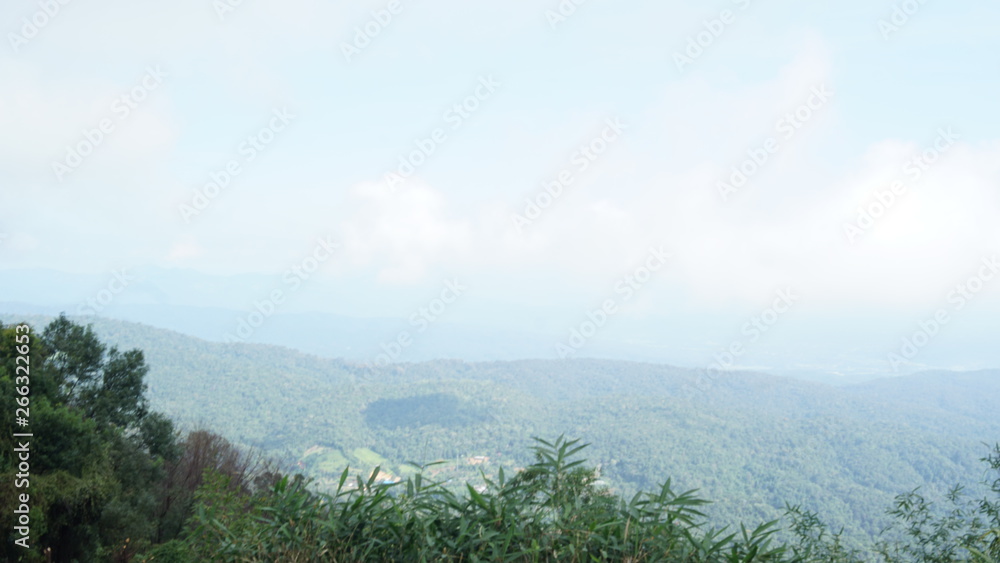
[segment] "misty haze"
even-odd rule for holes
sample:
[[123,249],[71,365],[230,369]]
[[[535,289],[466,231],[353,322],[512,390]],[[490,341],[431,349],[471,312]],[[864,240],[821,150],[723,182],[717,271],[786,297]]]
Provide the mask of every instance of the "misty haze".
[[9,0],[0,11],[0,311],[0,560],[14,562],[699,561],[703,562],[1000,562],[1000,46],[1000,6],[977,0],[626,2],[587,0],[284,2],[269,0],[181,0],[161,5],[121,1]]

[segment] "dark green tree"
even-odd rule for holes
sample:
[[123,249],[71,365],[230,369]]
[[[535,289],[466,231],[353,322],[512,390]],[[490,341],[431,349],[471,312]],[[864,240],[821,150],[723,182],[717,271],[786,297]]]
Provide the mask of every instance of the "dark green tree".
[[[156,517],[166,465],[180,456],[172,423],[163,415],[149,412],[144,381],[149,369],[140,350],[119,351],[102,343],[90,327],[84,327],[60,315],[39,334],[10,327],[0,327],[0,420],[6,428],[13,427],[17,381],[16,358],[28,349],[29,380],[19,380],[30,387],[31,477],[30,482],[32,549],[26,551],[7,540],[0,553],[0,558],[12,561],[43,561],[48,554],[54,561],[92,561],[123,560],[155,538],[159,527]],[[13,486],[17,460],[11,455],[14,445],[3,435],[0,460],[0,523],[7,534],[13,527],[10,516],[20,490]]]

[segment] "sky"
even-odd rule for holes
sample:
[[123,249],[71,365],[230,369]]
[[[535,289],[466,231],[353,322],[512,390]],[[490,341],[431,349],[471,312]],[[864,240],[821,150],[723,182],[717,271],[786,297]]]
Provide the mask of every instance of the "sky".
[[[406,318],[457,282],[468,288],[447,310],[448,316],[490,326],[549,330],[576,355],[588,350],[567,344],[589,320],[602,336],[658,342],[697,326],[697,345],[726,352],[737,339],[750,347],[752,318],[777,319],[758,335],[779,349],[806,333],[827,358],[877,338],[872,359],[886,364],[920,330],[930,338],[914,365],[999,367],[988,342],[966,363],[956,350],[991,329],[1000,307],[1000,276],[992,282],[1000,241],[1000,36],[995,32],[1000,6],[986,1],[828,1],[731,0],[712,2],[510,1],[484,4],[439,0],[336,3],[299,0],[179,0],[170,3],[8,0],[0,11],[0,276],[13,279],[35,268],[112,278],[120,268],[178,269],[208,276],[265,275],[287,294],[286,310]],[[260,297],[211,294],[207,304],[250,310]],[[761,360],[737,354],[735,364],[761,365]],[[610,300],[607,324],[594,320]],[[80,287],[80,300],[102,288]]]

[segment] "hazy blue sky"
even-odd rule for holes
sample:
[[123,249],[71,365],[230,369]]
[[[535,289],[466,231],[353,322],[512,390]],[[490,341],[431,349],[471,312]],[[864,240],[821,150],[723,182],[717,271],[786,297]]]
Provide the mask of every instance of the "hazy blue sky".
[[[342,244],[312,278],[312,283],[352,291],[339,302],[299,295],[292,309],[358,313],[349,303],[370,303],[370,314],[405,317],[453,277],[467,284],[466,301],[564,310],[567,330],[611,298],[619,326],[667,318],[674,329],[706,312],[730,312],[734,320],[719,333],[723,345],[748,315],[771,307],[778,289],[795,288],[797,322],[808,324],[856,310],[866,318],[902,318],[899,333],[885,334],[887,353],[916,323],[943,308],[960,317],[952,292],[1000,250],[1000,63],[999,4],[983,1],[729,1],[706,2],[509,0],[499,4],[446,1],[353,2],[246,0],[229,11],[225,0],[179,0],[167,3],[8,0],[0,8],[4,45],[0,50],[0,261],[7,277],[26,267],[103,274],[125,267],[187,268],[210,274],[260,273],[279,276],[312,254],[321,236]],[[240,172],[197,215],[181,211],[232,160]],[[528,225],[515,220],[540,193],[565,170],[573,181]],[[617,285],[646,262],[651,246],[671,255],[627,300]],[[998,311],[999,279],[984,279],[968,310]],[[420,144],[434,151],[391,189],[387,177]],[[76,168],[66,151],[87,146],[103,122],[110,130]],[[858,225],[858,207],[879,209],[879,196],[885,213],[849,237],[844,224]],[[738,190],[719,189],[740,165],[753,172]],[[606,151],[590,160],[577,151],[591,144]],[[937,143],[925,166],[911,162]],[[261,138],[254,150],[246,139],[273,125]]]

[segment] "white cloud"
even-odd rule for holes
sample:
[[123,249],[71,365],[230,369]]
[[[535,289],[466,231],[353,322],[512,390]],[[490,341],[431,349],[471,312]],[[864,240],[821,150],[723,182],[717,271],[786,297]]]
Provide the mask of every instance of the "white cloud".
[[[416,281],[434,265],[442,268],[487,270],[520,281],[525,287],[539,280],[599,285],[636,263],[650,244],[666,244],[676,250],[669,274],[706,303],[754,302],[771,294],[776,287],[795,286],[815,303],[833,307],[845,304],[912,308],[943,297],[953,280],[1000,246],[996,214],[999,147],[995,144],[976,147],[960,142],[915,185],[853,246],[847,240],[842,229],[859,205],[868,203],[873,189],[886,189],[907,159],[934,139],[934,128],[928,128],[926,139],[886,140],[874,144],[851,162],[820,168],[831,146],[841,143],[837,106],[825,107],[786,143],[765,167],[730,201],[723,203],[715,185],[745,155],[744,151],[774,132],[776,119],[805,101],[812,87],[821,83],[836,91],[822,47],[813,43],[772,82],[736,90],[714,88],[698,80],[670,88],[668,98],[688,100],[685,112],[645,124],[646,130],[676,132],[683,144],[740,146],[724,138],[732,135],[745,141],[743,148],[714,152],[718,162],[665,160],[632,152],[608,156],[599,175],[567,191],[519,236],[509,221],[510,212],[521,212],[522,202],[484,202],[462,214],[450,210],[445,194],[424,185],[393,195],[374,183],[354,190],[363,205],[348,225],[356,263],[378,262],[381,281]],[[678,95],[686,87],[704,94],[702,103],[694,103],[695,94]],[[678,115],[697,128],[678,129]],[[657,155],[656,145],[642,145],[646,154]],[[627,186],[615,181],[624,177],[636,180]],[[847,170],[832,176],[828,170]]]
[[355,185],[351,191],[351,203],[355,206],[348,220],[341,226],[348,258],[357,265],[366,265],[374,262],[378,268],[377,281],[393,284],[421,281],[431,267],[443,264],[453,266],[469,256],[478,241],[473,239],[473,230],[469,220],[450,217],[445,199],[441,193],[418,181],[407,181],[405,186],[397,186],[395,194],[383,183],[374,182]]
[[[511,300],[544,286],[556,302],[572,291],[597,291],[635,265],[651,245],[668,245],[675,253],[665,275],[704,303],[754,302],[791,283],[816,302],[911,307],[933,301],[982,256],[999,248],[1000,145],[961,142],[853,246],[846,241],[842,226],[876,189],[885,189],[909,154],[931,142],[937,125],[928,123],[925,137],[897,136],[861,142],[844,132],[855,108],[845,103],[851,83],[841,62],[846,49],[806,30],[787,51],[771,46],[772,58],[783,53],[787,64],[719,70],[725,54],[738,50],[738,30],[680,80],[669,80],[671,39],[631,34],[640,22],[619,20],[599,40],[646,54],[661,48],[664,68],[635,74],[576,76],[571,62],[553,79],[529,60],[504,60],[507,43],[486,44],[509,29],[561,45],[567,54],[596,48],[585,40],[594,18],[582,14],[552,35],[539,8],[525,1],[486,31],[491,8],[475,8],[476,18],[447,24],[456,37],[478,36],[477,51],[491,56],[459,70],[469,75],[503,69],[504,92],[449,140],[424,170],[427,181],[413,180],[393,193],[368,169],[339,169],[324,162],[330,137],[345,145],[360,134],[336,129],[353,111],[366,111],[373,159],[392,164],[399,147],[410,142],[384,115],[419,106],[433,125],[441,113],[433,104],[408,106],[414,79],[446,73],[432,63],[442,46],[421,42],[419,61],[397,43],[458,4],[408,7],[396,27],[377,39],[393,49],[370,51],[350,69],[393,68],[407,78],[388,72],[373,105],[399,104],[390,111],[344,105],[353,95],[338,46],[368,15],[369,8],[326,7],[304,0],[288,3],[246,2],[221,24],[207,1],[189,0],[163,8],[118,1],[103,9],[75,2],[20,54],[0,53],[0,174],[6,175],[0,221],[11,236],[3,248],[8,263],[96,269],[123,256],[226,273],[245,271],[280,272],[305,252],[317,235],[342,237],[346,261],[329,265],[329,275],[362,274],[386,286],[416,285],[445,272],[468,272],[495,279]],[[477,194],[474,180],[493,173],[447,160],[467,146],[484,147],[479,165],[504,169],[503,181],[522,180],[542,168],[548,176],[567,162],[562,152],[582,141],[564,133],[620,113],[630,125],[625,137],[521,235],[509,220],[546,177]],[[190,227],[182,223],[175,208],[234,154],[244,124],[257,125],[256,112],[299,99],[304,111],[261,160],[253,163]],[[72,184],[57,189],[48,166],[83,129],[109,115],[109,102],[132,85],[145,66],[162,62],[171,77],[72,177]],[[723,204],[715,186],[750,150],[775,133],[776,120],[805,101],[816,85],[825,85],[836,94],[731,200]],[[505,143],[483,133],[499,115],[522,130]],[[619,90],[585,89],[602,81],[626,84]],[[555,168],[549,168],[539,149],[553,155]],[[566,112],[548,119],[545,108],[557,108]]]

